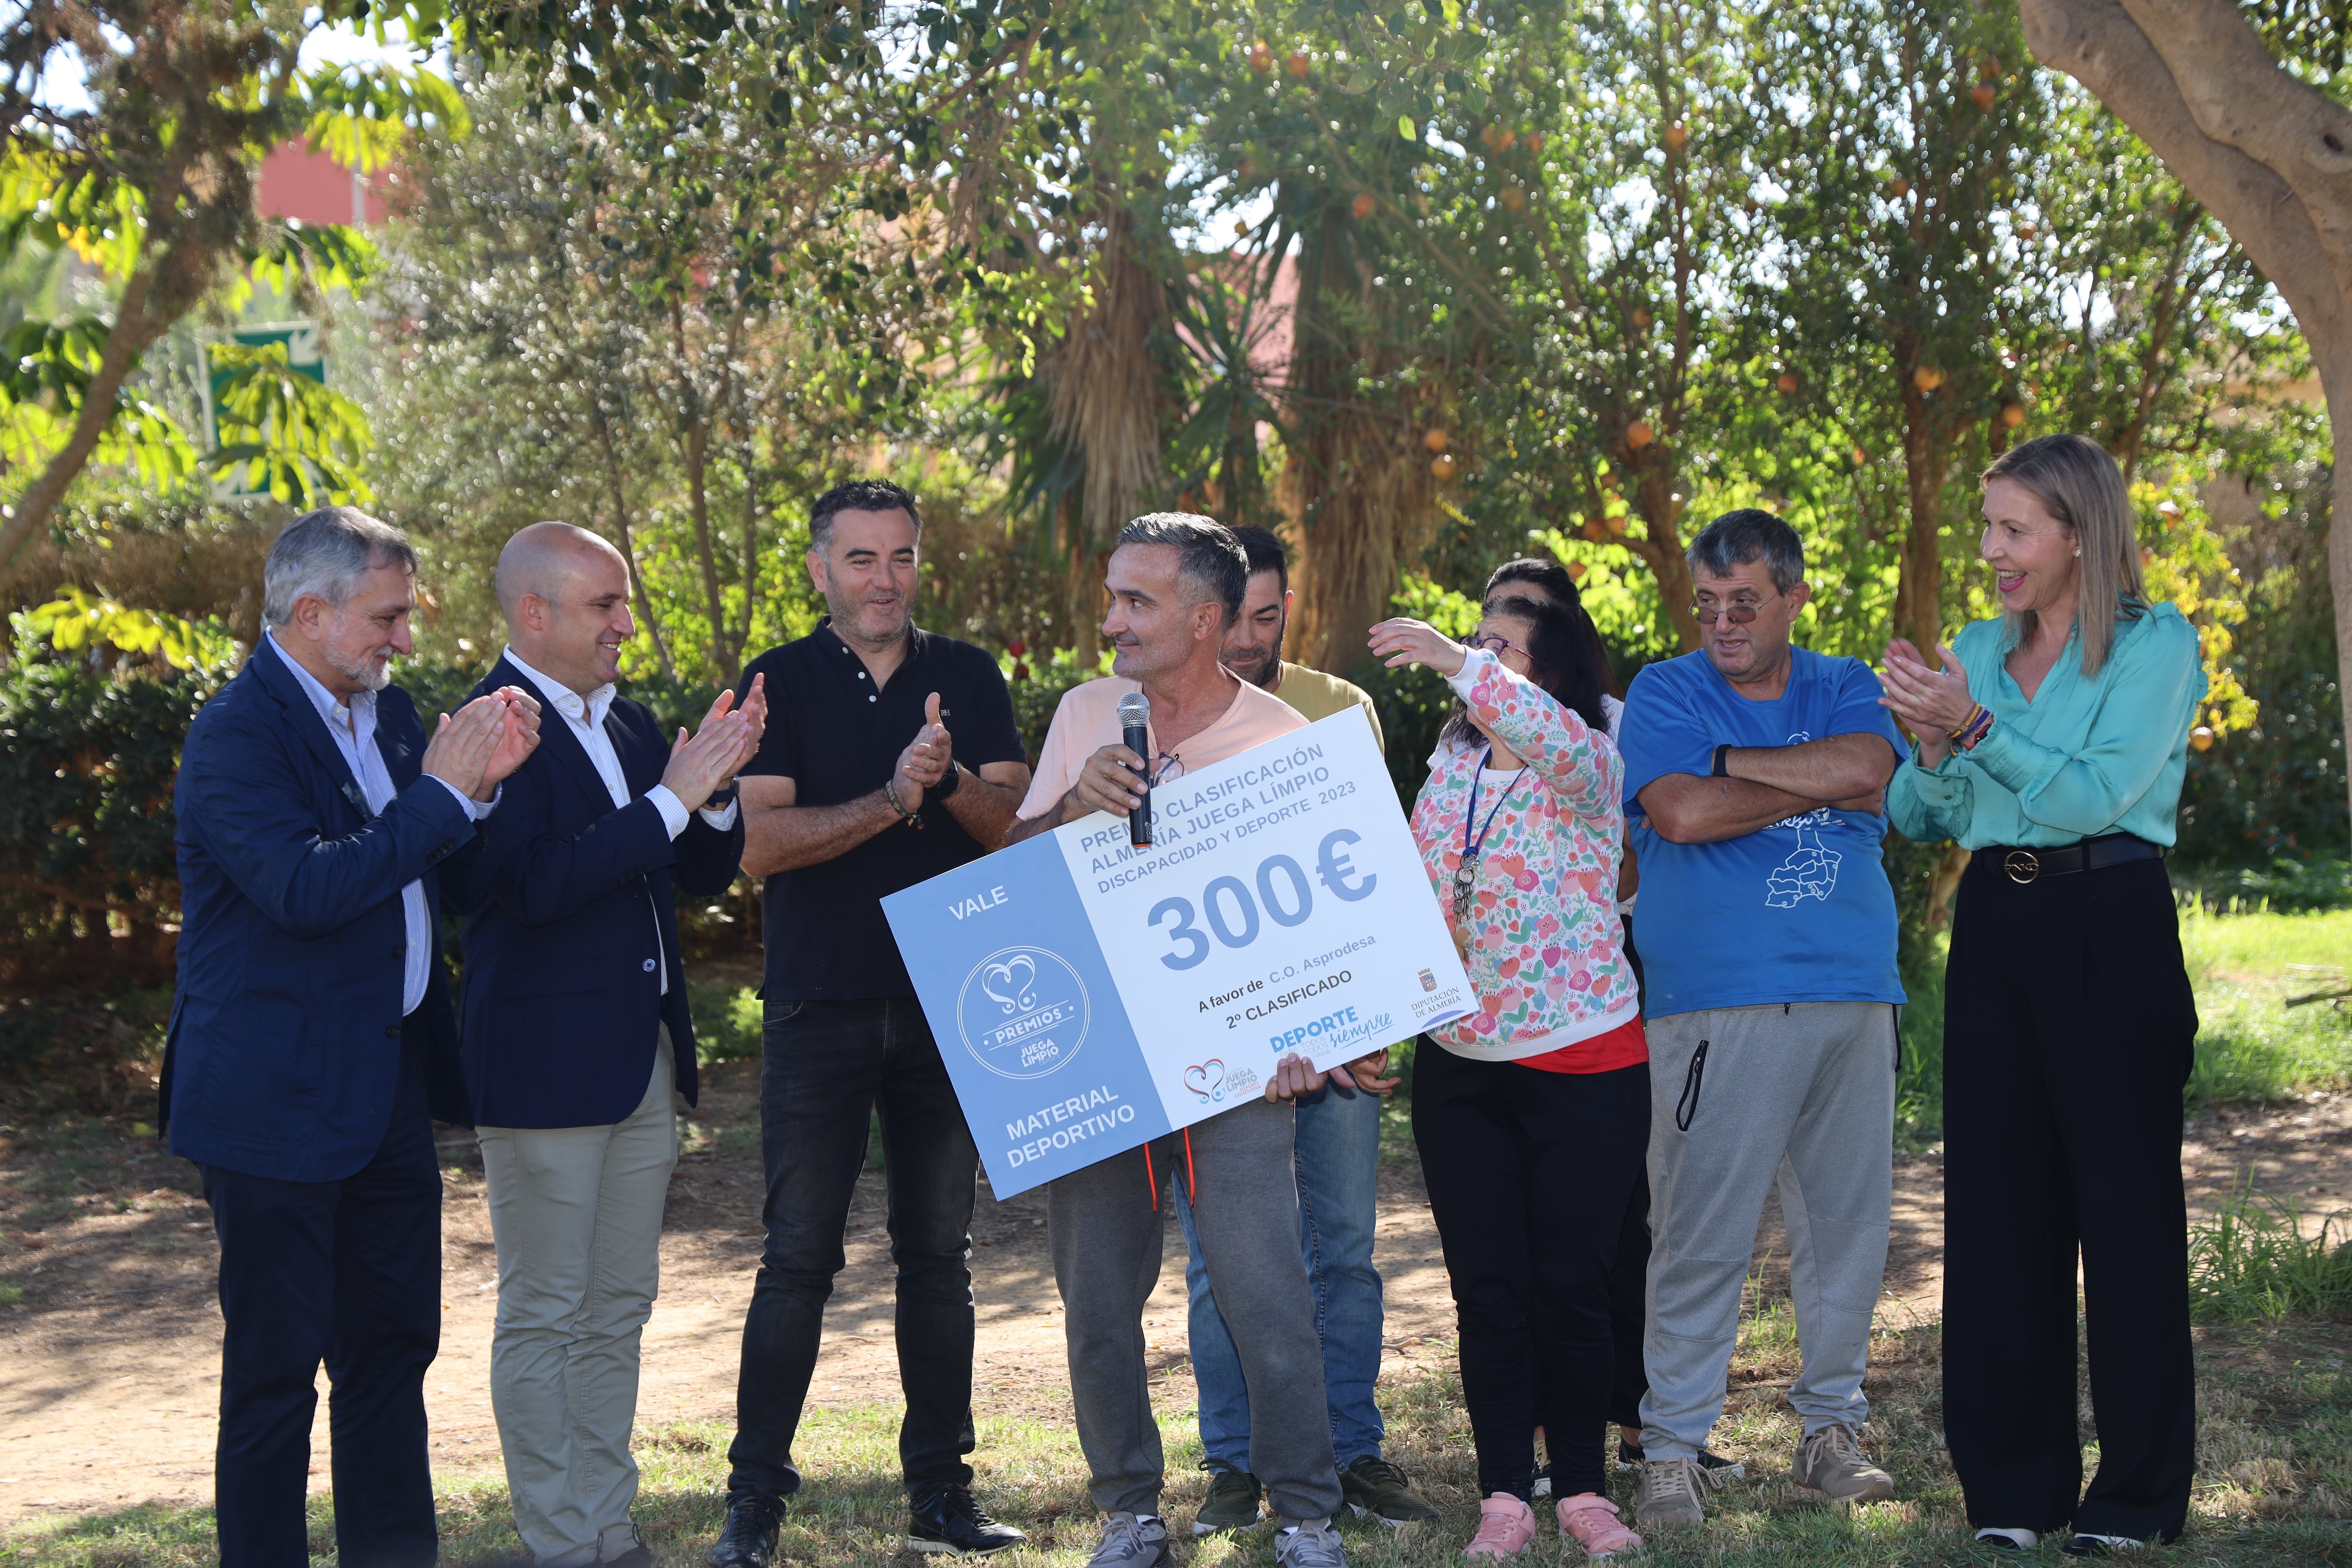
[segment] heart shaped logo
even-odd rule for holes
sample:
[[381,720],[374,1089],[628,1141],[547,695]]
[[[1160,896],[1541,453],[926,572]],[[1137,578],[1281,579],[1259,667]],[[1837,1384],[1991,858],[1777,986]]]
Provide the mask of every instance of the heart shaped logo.
[[1036,970],[1034,960],[1026,953],[1015,953],[1010,960],[989,964],[983,972],[982,987],[985,994],[999,1004],[1005,1015],[1034,1009],[1039,1003],[1034,992]]
[[1219,1097],[1224,1076],[1224,1065],[1220,1058],[1211,1058],[1204,1063],[1188,1067],[1183,1073],[1184,1085],[1205,1101],[1213,1101]]

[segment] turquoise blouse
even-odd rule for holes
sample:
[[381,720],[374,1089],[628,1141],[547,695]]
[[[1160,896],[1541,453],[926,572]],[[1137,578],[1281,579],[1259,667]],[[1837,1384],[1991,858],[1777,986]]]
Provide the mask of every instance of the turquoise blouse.
[[2189,729],[2207,686],[2197,633],[2171,603],[2158,603],[2136,620],[2119,621],[2108,658],[2095,677],[2081,672],[2077,631],[2029,703],[2005,667],[2003,622],[1999,617],[1964,626],[1951,644],[1968,673],[1970,696],[1996,714],[1991,731],[1970,752],[1955,751],[1933,770],[1920,765],[1916,747],[1908,764],[1898,767],[1885,793],[1893,826],[1916,842],[1950,837],[1968,849],[1991,846],[2058,847],[2120,831],[2168,847],[2173,844]]

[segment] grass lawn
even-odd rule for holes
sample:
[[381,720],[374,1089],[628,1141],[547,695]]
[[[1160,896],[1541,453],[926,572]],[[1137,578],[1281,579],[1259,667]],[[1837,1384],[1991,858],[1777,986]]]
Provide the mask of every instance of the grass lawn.
[[[1654,1564],[1748,1563],[1860,1568],[2016,1562],[1969,1542],[1940,1436],[1937,1390],[1937,1330],[1932,1325],[1885,1335],[1874,1351],[1869,1444],[1897,1479],[1903,1500],[1850,1511],[1802,1498],[1785,1479],[1798,1426],[1780,1391],[1795,1368],[1793,1331],[1784,1307],[1747,1323],[1716,1447],[1745,1460],[1751,1474],[1714,1499],[1704,1531],[1664,1533],[1641,1559]],[[2189,1531],[2178,1544],[2133,1562],[2231,1568],[2352,1567],[2352,1329],[2301,1323],[2271,1330],[2200,1330],[2200,1474]],[[869,1567],[907,1559],[896,1460],[896,1409],[813,1410],[803,1426],[799,1455],[809,1480],[782,1536],[782,1557],[794,1563]],[[1442,1525],[1392,1532],[1349,1524],[1348,1547],[1356,1568],[1407,1568],[1453,1562],[1475,1524],[1475,1469],[1456,1380],[1446,1373],[1384,1384],[1390,1453],[1448,1513]],[[981,1423],[981,1492],[995,1512],[1031,1531],[1033,1545],[1005,1562],[1073,1568],[1086,1561],[1097,1528],[1075,1436],[1063,1423],[1006,1418]],[[0,1539],[0,1561],[68,1568],[195,1568],[215,1563],[207,1510],[144,1508],[21,1525]],[[698,1564],[720,1520],[727,1431],[707,1424],[643,1433],[637,1446],[646,1482],[635,1517],[664,1564]],[[1172,1485],[1166,1503],[1184,1560],[1206,1567],[1272,1564],[1270,1533],[1189,1544],[1189,1516],[1206,1489],[1191,1431],[1191,1384],[1181,1369],[1160,1384]],[[496,1479],[451,1481],[441,1494],[444,1563],[502,1564],[519,1549]],[[312,1550],[331,1555],[329,1503],[314,1500]],[[1557,1549],[1547,1523],[1538,1551],[1547,1558]],[[2039,1559],[2064,1562],[2053,1542]],[[2086,1470],[2097,1450],[2085,1432]]]

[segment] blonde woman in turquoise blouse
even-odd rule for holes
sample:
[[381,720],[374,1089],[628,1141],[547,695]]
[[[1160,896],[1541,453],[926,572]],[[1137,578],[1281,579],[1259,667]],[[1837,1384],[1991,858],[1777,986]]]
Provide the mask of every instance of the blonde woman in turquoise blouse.
[[[2162,854],[2173,843],[2189,731],[2206,688],[2197,634],[2172,605],[2146,602],[2130,498],[2114,461],[2091,440],[2067,434],[2028,441],[1985,472],[1983,558],[1993,570],[2004,614],[1961,629],[1934,672],[1907,641],[1891,643],[1881,672],[1887,705],[1919,739],[1885,792],[1893,825],[1916,841],[1950,837],[1973,853],[1958,894],[1945,994],[1946,1273],[1944,1392],[1948,1441],[1979,1541],[2025,1550],[2064,1530],[2067,1553],[2084,1557],[2177,1535],[2184,1524],[2194,1465],[2195,1419],[2180,1169],[2181,1100],[2198,1025]],[[2083,1493],[2076,1409],[2076,1268],[2080,1255],[2100,1466]]]

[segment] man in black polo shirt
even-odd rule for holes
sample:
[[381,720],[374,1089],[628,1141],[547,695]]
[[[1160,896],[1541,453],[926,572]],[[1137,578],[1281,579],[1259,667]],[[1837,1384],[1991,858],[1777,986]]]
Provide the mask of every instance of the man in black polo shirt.
[[764,877],[765,1006],[761,1094],[766,1242],[744,1332],[726,1530],[707,1558],[712,1568],[767,1568],[787,1499],[801,1484],[790,1450],[818,1352],[823,1312],[844,1258],[845,1226],[874,1107],[880,1106],[896,1282],[896,1333],[906,1407],[899,1448],[912,1512],[907,1544],[919,1551],[985,1553],[1022,1542],[1023,1532],[991,1520],[969,1492],[974,1312],[967,1256],[979,1157],[879,900],[1001,846],[1030,781],[1008,691],[994,661],[979,648],[913,626],[920,521],[914,497],[894,484],[858,481],[832,489],[813,507],[808,568],[831,613],[813,634],[754,659],[742,679],[765,674],[771,717],[761,750],[740,775],[745,871]]

